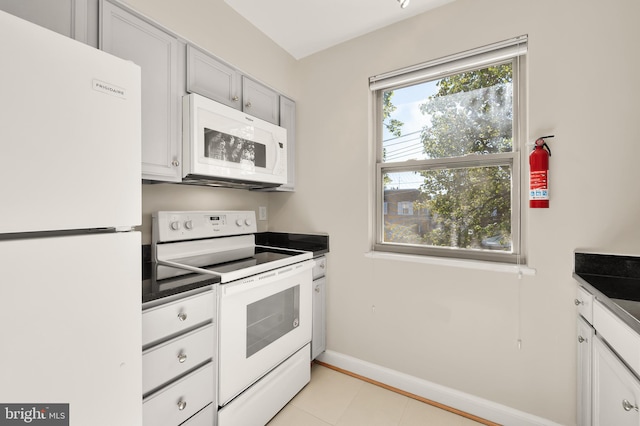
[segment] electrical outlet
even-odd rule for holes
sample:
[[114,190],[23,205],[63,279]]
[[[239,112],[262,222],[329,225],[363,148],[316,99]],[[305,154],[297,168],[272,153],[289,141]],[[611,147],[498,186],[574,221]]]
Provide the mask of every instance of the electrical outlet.
[[264,221],[268,220],[267,219],[267,207],[265,206],[260,206],[259,209],[259,220]]

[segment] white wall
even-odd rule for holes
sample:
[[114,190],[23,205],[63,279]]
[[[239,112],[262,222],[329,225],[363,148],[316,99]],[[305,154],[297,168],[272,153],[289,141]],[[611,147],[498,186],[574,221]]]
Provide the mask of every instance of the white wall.
[[[640,255],[640,167],[635,166],[640,154],[637,126],[640,63],[634,43],[640,40],[640,30],[636,22],[640,8],[635,0],[582,1],[574,0],[462,0],[296,62],[219,0],[128,0],[129,4],[298,101],[298,176],[296,194],[259,194],[242,191],[163,185],[143,188],[145,215],[157,208],[197,208],[203,204],[223,208],[253,208],[266,200],[269,204],[269,229],[306,232],[325,231],[330,233],[328,300],[328,345],[329,349],[475,395],[567,425],[575,424],[575,284],[571,278],[574,248]],[[551,209],[528,211],[528,264],[538,272],[519,281],[517,275],[367,258],[371,233],[372,165],[369,76],[510,38],[522,34],[529,34],[528,74],[529,111],[527,144],[542,134],[556,134],[551,141]]]
[[[252,77],[294,99],[299,97],[297,70],[298,64],[291,56],[265,36],[221,0],[217,1],[203,0],[126,0],[126,4],[177,34],[203,48]],[[151,240],[151,213],[158,210],[194,210],[219,209],[258,210],[258,206],[268,206],[270,195],[262,192],[233,189],[226,189],[170,184],[142,185],[143,207],[142,244],[149,244]],[[258,221],[258,231],[266,231],[268,226],[266,221]]]
[[[325,51],[300,61],[301,94],[298,100],[299,133],[297,194],[283,199],[271,198],[270,229],[329,232],[331,239],[328,288],[328,348],[336,351],[516,408],[564,424],[575,424],[575,284],[571,277],[574,248],[640,255],[640,133],[638,129],[640,82],[636,75],[640,66],[636,45],[640,37],[640,4],[634,0],[584,1],[572,0],[459,0],[446,6]],[[529,113],[527,144],[539,136],[553,133],[551,165],[551,209],[528,210],[528,265],[537,271],[535,276],[519,279],[515,274],[492,272],[365,258],[370,246],[371,174],[370,98],[366,80],[373,75],[521,35],[529,34],[528,74]]]

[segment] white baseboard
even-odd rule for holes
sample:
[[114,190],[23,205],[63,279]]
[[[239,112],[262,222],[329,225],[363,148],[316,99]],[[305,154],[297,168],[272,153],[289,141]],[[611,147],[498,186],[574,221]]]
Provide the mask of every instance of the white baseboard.
[[447,406],[502,425],[517,426],[560,426],[559,424],[503,405],[449,388],[403,373],[336,352],[328,350],[321,354],[317,359],[322,362],[409,393]]

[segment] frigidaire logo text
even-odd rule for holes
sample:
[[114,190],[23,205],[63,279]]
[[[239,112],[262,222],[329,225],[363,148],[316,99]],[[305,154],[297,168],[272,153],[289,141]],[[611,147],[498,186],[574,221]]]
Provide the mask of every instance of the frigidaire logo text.
[[118,97],[123,99],[127,99],[127,93],[126,89],[95,79],[93,81],[93,89],[97,91]]
[[111,86],[109,86],[101,82],[96,81],[95,84],[96,88],[98,88],[104,91],[110,92],[117,95],[122,96],[125,94],[124,90]]
[[42,426],[57,425],[64,426],[68,425],[69,404],[1,404],[2,410],[0,413],[0,426],[9,425],[32,424],[36,426]]

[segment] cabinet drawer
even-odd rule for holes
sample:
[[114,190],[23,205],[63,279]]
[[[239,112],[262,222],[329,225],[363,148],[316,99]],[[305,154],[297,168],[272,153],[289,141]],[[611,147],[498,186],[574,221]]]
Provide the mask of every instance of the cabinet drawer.
[[214,397],[214,371],[213,364],[209,363],[175,383],[143,400],[143,426],[175,426],[180,424],[212,402]]
[[174,378],[183,374],[213,357],[215,332],[214,326],[210,324],[164,343],[144,351],[142,357],[143,379],[143,394],[149,392]]
[[578,285],[577,292],[575,302],[579,314],[586,320],[591,324],[593,324],[593,301],[594,299],[592,294],[588,292],[582,287]]
[[593,305],[593,324],[596,331],[613,349],[636,373],[640,375],[640,336],[606,307],[597,301]]
[[213,402],[199,412],[187,421],[180,426],[210,426],[214,425],[216,411]]
[[169,303],[144,310],[142,314],[142,341],[143,347],[151,343],[171,336],[212,320],[214,316],[215,300],[213,291],[207,291],[207,292],[174,301]]

